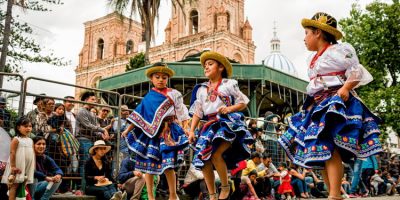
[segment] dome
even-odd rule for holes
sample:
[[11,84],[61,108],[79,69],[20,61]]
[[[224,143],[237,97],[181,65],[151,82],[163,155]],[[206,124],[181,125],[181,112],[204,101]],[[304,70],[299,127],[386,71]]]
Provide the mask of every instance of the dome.
[[274,26],[274,35],[270,42],[271,50],[271,54],[266,57],[263,61],[263,64],[267,66],[292,75],[297,76],[297,72],[295,67],[291,61],[285,56],[280,52],[280,41],[278,37],[277,38],[276,26]]
[[297,72],[293,64],[287,57],[282,54],[278,52],[274,52],[267,56],[264,61],[264,65],[268,66],[281,71],[294,75],[297,75]]

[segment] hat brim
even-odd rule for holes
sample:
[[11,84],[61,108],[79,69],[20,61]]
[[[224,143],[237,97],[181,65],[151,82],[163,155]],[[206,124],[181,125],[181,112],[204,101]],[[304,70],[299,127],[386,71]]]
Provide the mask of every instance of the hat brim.
[[95,186],[105,186],[113,184],[112,182],[108,180],[109,181],[107,181],[103,183],[96,183]]
[[200,61],[203,67],[204,67],[206,61],[211,59],[214,60],[218,61],[220,63],[225,67],[227,74],[228,78],[232,76],[233,70],[232,66],[228,59],[224,56],[216,52],[208,51],[201,54]]
[[145,75],[149,78],[151,78],[151,75],[155,73],[163,73],[168,75],[170,79],[173,75],[174,77],[175,72],[170,68],[163,66],[155,66],[150,68],[145,71]]
[[301,23],[304,28],[309,27],[314,27],[322,30],[333,35],[334,36],[336,40],[340,40],[343,36],[341,32],[337,29],[333,27],[326,24],[321,23],[315,20],[307,19],[303,19],[301,22]]
[[101,147],[106,147],[106,153],[107,153],[111,150],[111,146],[105,145],[95,145],[97,146],[93,146],[89,149],[89,153],[92,154],[93,154],[94,149]]

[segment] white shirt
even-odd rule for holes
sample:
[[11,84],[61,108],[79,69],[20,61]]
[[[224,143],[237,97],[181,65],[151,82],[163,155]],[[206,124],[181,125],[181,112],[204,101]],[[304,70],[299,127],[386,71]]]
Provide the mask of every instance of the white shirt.
[[[198,88],[196,95],[196,100],[191,107],[189,112],[192,114],[196,114],[198,117],[202,118],[207,115],[217,113],[219,107],[226,106],[222,99],[217,97],[214,102],[210,101],[208,95],[208,82],[206,82],[201,84],[204,86]],[[217,90],[220,95],[226,97],[233,97],[235,105],[241,103],[248,104],[249,100],[248,97],[241,92],[238,86],[238,81],[231,79],[222,79],[221,83]]]
[[65,114],[67,118],[70,122],[73,130],[71,130],[73,135],[75,136],[76,124],[76,119],[73,113],[68,111],[67,110]]
[[166,116],[172,116],[176,115],[177,119],[180,121],[182,121],[190,119],[189,113],[187,107],[184,105],[183,100],[182,94],[178,91],[176,89],[168,88],[167,92],[167,96],[171,98],[172,99],[174,103],[174,107],[173,108],[168,110]]
[[[332,45],[326,49],[326,50],[315,62],[313,68],[308,67],[308,75],[311,80],[310,81],[307,87],[307,94],[313,96],[317,92],[324,89],[324,83],[326,87],[340,86],[344,84],[345,82],[360,81],[360,82],[356,87],[367,84],[373,80],[371,74],[360,64],[354,48],[350,44],[346,43]],[[344,70],[346,79],[346,80],[337,75],[322,76],[325,74],[336,72],[343,72]],[[309,58],[307,64],[308,62],[309,67],[312,60],[316,53],[315,51]]]

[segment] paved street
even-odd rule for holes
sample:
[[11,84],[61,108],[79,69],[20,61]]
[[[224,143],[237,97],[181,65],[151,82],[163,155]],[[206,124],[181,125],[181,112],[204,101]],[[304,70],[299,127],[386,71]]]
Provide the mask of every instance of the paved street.
[[352,200],[368,199],[373,200],[400,200],[400,196],[399,195],[395,195],[393,196],[384,196],[376,197],[360,198],[352,198]]

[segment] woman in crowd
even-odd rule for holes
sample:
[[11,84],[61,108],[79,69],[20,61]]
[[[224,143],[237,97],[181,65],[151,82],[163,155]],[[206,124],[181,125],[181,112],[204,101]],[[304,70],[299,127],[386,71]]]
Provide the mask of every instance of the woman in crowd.
[[35,182],[33,191],[33,195],[32,195],[35,200],[48,200],[56,191],[59,187],[61,183],[63,174],[62,170],[58,166],[51,157],[45,155],[46,144],[46,140],[42,136],[38,136],[33,139],[34,144],[34,148],[36,159],[36,168],[34,174]]
[[114,199],[112,200],[126,199],[126,193],[122,194],[119,190],[118,193],[113,179],[112,174],[111,164],[107,161],[105,157],[106,153],[110,151],[111,146],[106,145],[103,140],[99,140],[94,143],[94,145],[89,149],[90,157],[87,161],[85,167],[86,190],[86,194],[96,196],[97,200],[107,200]]

